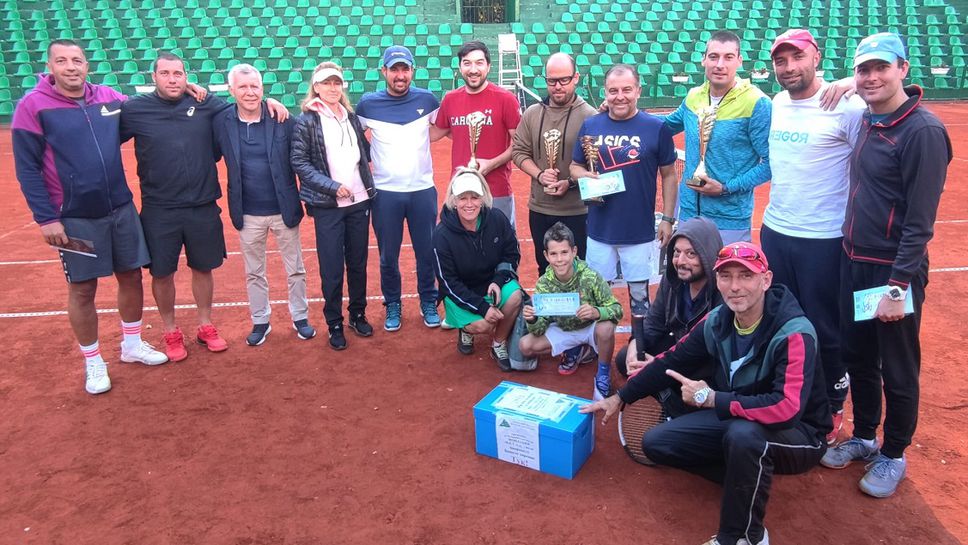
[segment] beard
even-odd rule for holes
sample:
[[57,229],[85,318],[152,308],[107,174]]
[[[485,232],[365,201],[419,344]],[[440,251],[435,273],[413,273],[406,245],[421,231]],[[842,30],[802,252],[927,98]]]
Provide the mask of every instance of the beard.
[[[704,271],[686,270],[681,270],[677,268],[676,270],[678,278],[683,282],[689,284],[697,281],[703,279],[705,275]],[[683,273],[687,274],[687,276],[683,278]]]

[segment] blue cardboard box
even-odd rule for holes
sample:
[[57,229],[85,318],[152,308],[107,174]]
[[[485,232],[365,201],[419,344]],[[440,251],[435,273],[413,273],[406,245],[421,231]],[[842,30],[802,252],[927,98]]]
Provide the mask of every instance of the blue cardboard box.
[[592,402],[581,398],[507,381],[503,381],[474,406],[476,449],[478,453],[569,479],[573,478],[594,449],[594,428],[592,414],[579,414],[578,407]]

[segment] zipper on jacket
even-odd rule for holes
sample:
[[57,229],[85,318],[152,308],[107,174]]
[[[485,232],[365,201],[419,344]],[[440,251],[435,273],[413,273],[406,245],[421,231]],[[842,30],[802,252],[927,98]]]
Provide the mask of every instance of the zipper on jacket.
[[[854,248],[853,237],[853,227],[855,219],[853,209],[853,205],[855,197],[860,188],[862,178],[858,174],[857,181],[857,185],[850,194],[847,210],[850,211],[850,220],[845,238],[845,246],[849,238],[850,249],[848,252],[848,257],[852,257]],[[872,132],[873,128],[873,124],[868,126],[864,139],[859,144],[854,153],[857,160],[851,168],[859,167],[859,161],[862,151]]]
[[96,132],[94,129],[92,121],[88,114],[86,106],[81,106],[81,109],[84,115],[96,145],[95,145],[102,168],[102,171],[104,175],[103,181],[107,192],[106,194],[108,199],[109,207],[113,210],[114,208],[111,196],[110,184],[108,178],[108,174],[105,160],[103,156]]
[[885,234],[885,238],[890,239],[891,233],[894,217],[896,207],[896,203],[892,203],[892,205],[888,217],[886,230]]

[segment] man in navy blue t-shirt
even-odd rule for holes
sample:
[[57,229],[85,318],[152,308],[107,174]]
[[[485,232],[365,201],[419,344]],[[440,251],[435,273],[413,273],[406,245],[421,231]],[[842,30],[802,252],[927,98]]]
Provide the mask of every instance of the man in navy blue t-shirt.
[[[604,202],[589,206],[587,260],[591,267],[609,281],[617,279],[619,269],[629,288],[632,314],[645,315],[648,308],[648,285],[656,250],[655,239],[663,246],[670,238],[677,197],[677,182],[674,166],[676,155],[672,134],[659,118],[639,111],[637,103],[641,90],[635,68],[619,63],[606,73],[605,88],[608,111],[584,120],[574,151],[570,172],[573,179],[599,176],[589,172],[581,137],[591,136],[597,149],[595,171],[604,174],[620,171],[624,181],[625,191],[604,196]],[[610,362],[600,362],[593,394],[594,399],[606,398],[610,390]],[[657,171],[662,175],[663,219],[656,234],[654,217]]]

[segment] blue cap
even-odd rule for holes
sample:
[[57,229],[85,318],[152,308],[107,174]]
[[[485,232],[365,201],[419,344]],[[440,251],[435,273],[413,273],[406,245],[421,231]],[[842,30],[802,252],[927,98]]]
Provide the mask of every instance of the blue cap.
[[394,45],[387,48],[386,49],[383,54],[383,67],[390,67],[400,62],[404,62],[409,66],[413,66],[414,62],[414,58],[412,52],[407,47]]
[[892,33],[885,32],[871,35],[863,39],[857,47],[854,58],[854,68],[866,62],[872,60],[881,60],[889,63],[893,63],[899,59],[906,59],[906,54],[904,45],[899,35]]

